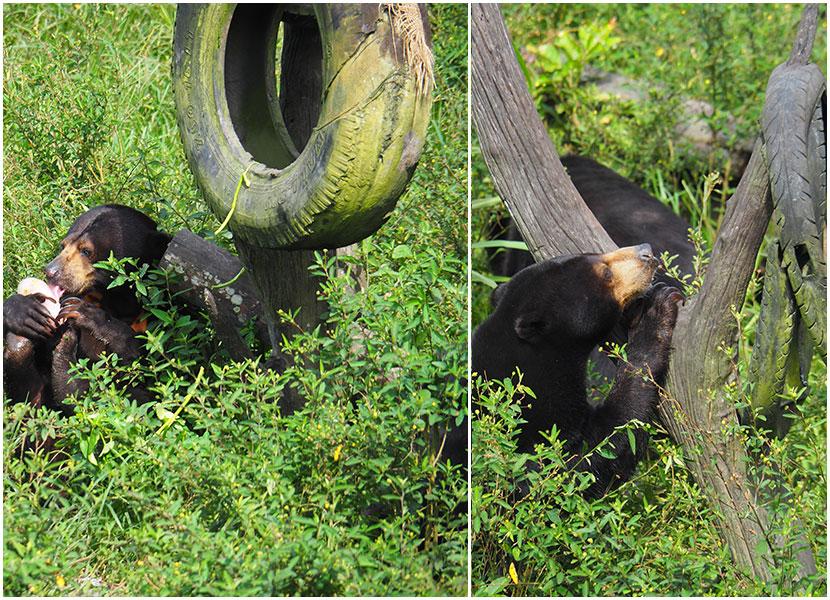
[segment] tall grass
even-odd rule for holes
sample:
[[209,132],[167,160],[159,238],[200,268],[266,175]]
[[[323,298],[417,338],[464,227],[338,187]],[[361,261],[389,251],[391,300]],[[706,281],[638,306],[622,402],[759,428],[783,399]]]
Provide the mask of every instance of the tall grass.
[[[775,551],[773,584],[761,584],[735,566],[716,529],[716,517],[689,471],[682,451],[655,425],[647,458],[633,479],[600,500],[587,502],[576,493],[583,484],[576,473],[567,471],[560,441],[552,431],[551,442],[524,456],[515,451],[521,421],[518,405],[533,400],[511,382],[475,382],[482,403],[473,420],[472,521],[474,593],[481,595],[717,595],[826,595],[826,363],[814,356],[803,411],[786,437],[760,450],[761,438],[747,427],[739,431],[753,456],[764,457],[747,466],[757,480],[776,481],[786,493],[765,500],[773,532],[787,540],[803,533],[815,557],[820,573],[800,580],[794,577],[796,562],[789,547]],[[672,139],[679,97],[701,98],[714,104],[713,126],[723,128],[727,111],[737,119],[736,135],[755,136],[767,79],[773,67],[787,59],[800,9],[794,5],[513,5],[503,8],[516,50],[527,54],[529,45],[556,44],[561,31],[577,39],[583,31],[601,31],[610,23],[617,42],[604,44],[605,51],[591,56],[591,65],[648,82],[660,90],[642,103],[616,102],[582,86],[548,85],[560,76],[543,72],[537,77],[548,78],[532,90],[559,151],[589,155],[628,176],[689,221],[704,252],[711,248],[736,181],[723,152],[702,159],[684,154]],[[484,249],[494,223],[506,209],[492,200],[494,189],[474,136],[472,150],[473,242],[473,266],[480,275],[473,282],[473,326],[489,315],[492,278]],[[737,318],[742,336],[734,345],[737,384],[726,390],[737,409],[748,407],[753,389],[747,373],[760,307],[757,296],[763,271],[758,269]],[[825,27],[820,24],[814,54],[817,64],[825,65]],[[525,468],[528,460],[544,465],[538,472]],[[787,388],[786,395],[796,398],[803,390]],[[526,496],[516,498],[515,489],[529,490]],[[782,476],[773,465],[784,465]]]

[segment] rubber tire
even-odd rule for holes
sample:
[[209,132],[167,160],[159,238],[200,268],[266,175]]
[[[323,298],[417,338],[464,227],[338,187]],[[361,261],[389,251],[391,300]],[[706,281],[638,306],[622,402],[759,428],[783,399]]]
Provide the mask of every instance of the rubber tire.
[[774,70],[767,85],[766,100],[761,121],[769,169],[775,220],[780,237],[783,262],[804,324],[820,352],[826,354],[825,338],[826,324],[826,259],[824,247],[826,214],[826,86],[824,76],[815,64],[802,65],[781,65]]
[[770,430],[779,438],[785,435],[793,421],[783,416],[794,411],[793,403],[783,397],[786,383],[796,386],[806,386],[806,373],[802,374],[795,361],[802,357],[802,349],[798,347],[799,331],[803,326],[787,275],[782,266],[780,242],[776,238],[768,243],[766,251],[766,265],[760,311],[755,332],[755,341],[749,363],[749,379],[752,383],[751,406],[742,411],[742,423],[751,423],[753,410],[760,409],[764,417],[758,427]]
[[[245,170],[251,186],[242,186],[229,226],[238,239],[263,248],[298,249],[337,248],[359,241],[377,230],[389,216],[415,168],[424,143],[432,99],[417,93],[415,79],[403,55],[403,43],[392,31],[389,16],[379,4],[283,5],[181,4],[177,10],[174,39],[173,78],[178,124],[189,165],[203,194],[217,218],[223,221],[231,210],[235,191]],[[278,97],[275,73],[275,47],[280,20],[285,22],[280,86],[282,97]],[[429,45],[426,9],[421,5],[421,19]],[[319,29],[319,38],[314,36],[313,17]]]

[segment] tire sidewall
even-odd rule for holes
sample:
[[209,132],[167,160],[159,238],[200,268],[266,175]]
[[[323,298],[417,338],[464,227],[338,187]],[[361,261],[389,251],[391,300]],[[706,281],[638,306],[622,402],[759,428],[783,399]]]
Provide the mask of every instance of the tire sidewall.
[[[296,160],[283,169],[271,168],[254,160],[235,135],[225,99],[224,45],[236,5],[180,5],[176,17],[173,70],[177,116],[187,159],[206,200],[219,220],[226,218],[243,171],[251,185],[240,190],[230,223],[234,234],[246,242],[265,248],[327,248],[344,246],[370,235],[386,220],[411,175],[415,162],[405,160],[414,143],[418,154],[426,133],[430,101],[416,96],[412,79],[380,42],[366,44],[367,35],[362,31],[369,20],[377,30],[379,40],[390,26],[376,7],[374,16],[362,5],[314,5],[323,45],[324,100],[317,126]],[[346,68],[364,73],[362,77],[346,77]],[[366,46],[355,59],[350,56],[361,43]]]

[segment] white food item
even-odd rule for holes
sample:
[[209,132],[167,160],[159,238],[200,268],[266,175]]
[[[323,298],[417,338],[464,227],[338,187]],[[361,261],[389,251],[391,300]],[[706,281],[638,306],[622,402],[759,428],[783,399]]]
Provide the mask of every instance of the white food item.
[[53,318],[57,317],[60,310],[60,297],[62,290],[55,286],[51,286],[42,280],[32,277],[27,277],[20,281],[17,287],[17,293],[23,295],[28,296],[38,294],[45,296],[44,304]]

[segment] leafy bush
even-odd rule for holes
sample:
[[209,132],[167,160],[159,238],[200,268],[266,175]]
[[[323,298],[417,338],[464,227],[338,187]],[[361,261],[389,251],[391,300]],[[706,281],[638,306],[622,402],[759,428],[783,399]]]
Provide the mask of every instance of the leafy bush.
[[[723,127],[725,113],[736,116],[739,137],[754,137],[762,106],[766,82],[773,68],[788,57],[801,12],[800,5],[757,5],[691,4],[670,6],[654,4],[580,4],[561,7],[538,5],[513,5],[503,9],[516,46],[529,47],[552,43],[564,36],[601,40],[604,35],[606,41],[593,45],[595,49],[588,58],[593,66],[609,72],[619,73],[653,86],[665,87],[670,97],[681,96],[709,101],[716,110],[710,121],[716,128],[731,136]],[[813,55],[814,62],[820,66],[826,63],[826,29],[819,24]],[[640,143],[655,135],[650,129],[633,133]],[[611,24],[619,43],[608,45],[611,32],[596,36]],[[722,164],[706,164],[705,169],[723,171]],[[642,181],[636,171],[625,171],[626,175]],[[820,23],[826,20],[826,11],[820,8]],[[635,165],[624,163],[628,169]]]
[[[284,343],[294,365],[280,375],[264,369],[257,362],[215,363],[215,343],[203,316],[191,317],[163,299],[167,291],[164,272],[149,272],[143,284],[145,304],[158,314],[147,331],[147,359],[130,366],[116,364],[110,355],[80,367],[78,375],[90,381],[90,392],[77,401],[74,415],[65,419],[18,404],[10,410],[6,432],[6,590],[22,593],[53,593],[61,589],[57,576],[74,591],[91,591],[90,582],[97,579],[110,591],[141,589],[167,595],[233,593],[242,595],[406,593],[414,589],[433,592],[465,585],[466,517],[452,512],[466,497],[466,480],[434,458],[431,440],[435,426],[458,421],[463,415],[465,352],[456,342],[463,326],[463,298],[451,282],[459,264],[434,250],[402,265],[369,265],[376,280],[364,296],[349,292],[349,276],[336,274],[336,259],[320,259],[316,267],[330,308],[327,331],[302,332]],[[126,396],[117,381],[126,377],[141,379],[159,401],[139,406]],[[50,462],[45,451],[19,455],[25,436],[41,447],[48,435],[67,461]],[[279,410],[284,387],[296,387],[308,404],[288,417]],[[52,563],[43,560],[53,546],[75,548]],[[28,547],[22,541],[39,531],[51,532]],[[407,575],[389,568],[405,559]],[[95,561],[83,556],[95,548]]]
[[[566,96],[578,91],[584,70],[592,61],[602,57],[620,43],[621,38],[612,35],[615,25],[615,20],[605,23],[587,22],[579,25],[575,32],[561,29],[551,42],[538,45],[528,44],[524,49],[534,60],[531,68],[525,61],[521,62],[530,89],[540,111],[548,113],[553,117],[564,112]],[[555,104],[554,110],[550,111],[549,105],[551,98]],[[520,51],[517,56],[522,56]]]
[[[774,582],[766,586],[737,569],[715,526],[715,517],[704,495],[685,466],[688,459],[660,428],[650,426],[649,460],[641,464],[635,477],[599,500],[584,500],[578,493],[589,485],[589,476],[564,468],[568,461],[554,427],[547,444],[538,445],[532,454],[516,453],[516,438],[522,423],[520,404],[532,401],[531,391],[510,382],[478,382],[473,390],[480,400],[473,417],[472,510],[472,578],[475,595],[595,596],[616,595],[824,595],[827,586],[822,572],[800,581],[793,578],[798,561],[791,546],[774,551]],[[803,408],[805,413],[818,416],[798,421],[785,440],[774,440],[762,451],[762,439],[745,427],[736,432],[750,444],[751,455],[763,457],[749,467],[770,501],[765,503],[772,531],[788,540],[804,533],[819,566],[826,560],[826,517],[825,504],[826,475],[823,400],[826,389],[826,367],[821,362],[811,375],[811,394]],[[746,406],[749,385],[732,392],[737,405]],[[783,476],[775,465],[787,465]],[[779,495],[782,486],[789,494]]]

